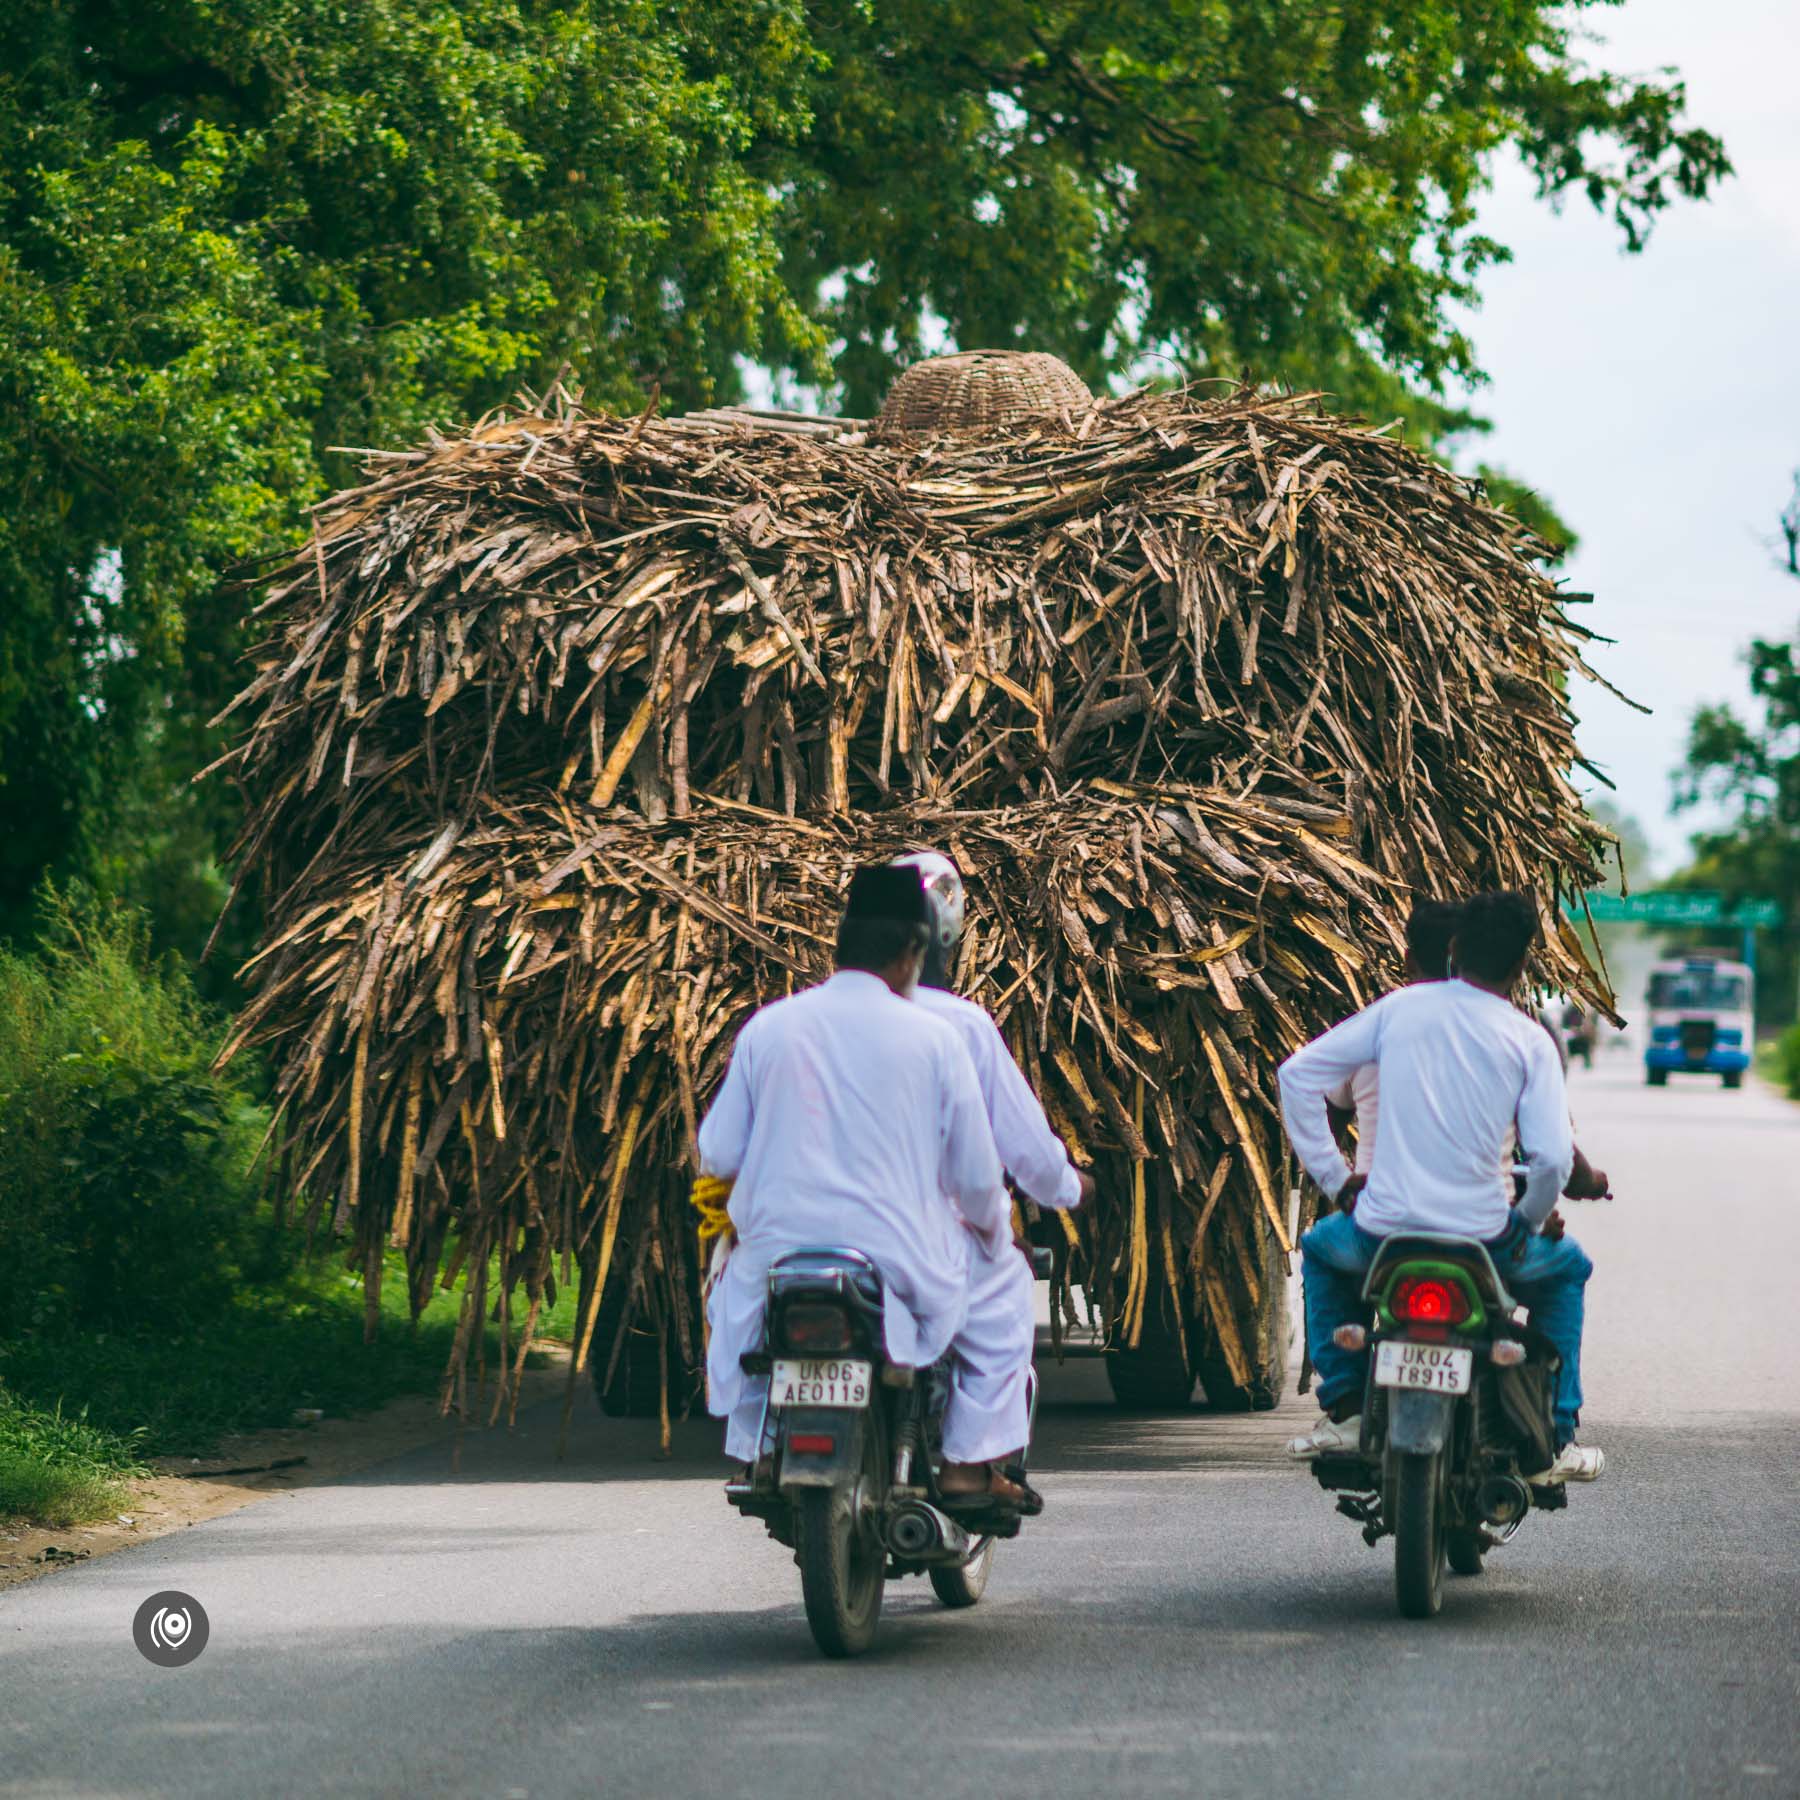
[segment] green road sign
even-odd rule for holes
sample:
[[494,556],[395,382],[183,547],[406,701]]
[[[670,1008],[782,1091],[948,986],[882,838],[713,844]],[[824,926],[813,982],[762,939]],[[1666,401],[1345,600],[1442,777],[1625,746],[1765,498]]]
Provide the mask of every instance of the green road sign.
[[[1672,926],[1726,925],[1738,928],[1779,926],[1784,916],[1779,903],[1766,899],[1743,900],[1729,903],[1717,892],[1689,890],[1653,892],[1625,897],[1597,893],[1587,896],[1587,908],[1596,922],[1634,922]],[[1583,915],[1581,901],[1564,904],[1567,915],[1578,921]]]

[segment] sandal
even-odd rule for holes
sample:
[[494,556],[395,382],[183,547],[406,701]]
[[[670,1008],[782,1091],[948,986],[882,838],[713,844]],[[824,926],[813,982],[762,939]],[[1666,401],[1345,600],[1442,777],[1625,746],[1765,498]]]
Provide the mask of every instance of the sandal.
[[988,1484],[984,1489],[940,1491],[940,1504],[945,1512],[957,1517],[1003,1512],[1023,1517],[1037,1517],[1044,1509],[1044,1498],[1027,1483],[1010,1479],[992,1464],[988,1464]]

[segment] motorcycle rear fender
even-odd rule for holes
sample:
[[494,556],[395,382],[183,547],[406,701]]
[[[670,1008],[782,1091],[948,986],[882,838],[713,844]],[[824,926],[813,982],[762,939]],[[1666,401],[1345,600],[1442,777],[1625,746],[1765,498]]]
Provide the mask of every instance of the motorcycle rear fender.
[[[779,1413],[778,1440],[780,1451],[779,1488],[829,1488],[854,1485],[862,1471],[864,1434],[868,1428],[867,1409],[819,1408],[786,1408]],[[790,1447],[795,1436],[831,1436],[834,1446],[831,1452],[797,1452]]]
[[1456,1400],[1455,1396],[1415,1390],[1391,1389],[1388,1393],[1387,1447],[1390,1451],[1408,1454],[1428,1454],[1443,1450],[1449,1441]]

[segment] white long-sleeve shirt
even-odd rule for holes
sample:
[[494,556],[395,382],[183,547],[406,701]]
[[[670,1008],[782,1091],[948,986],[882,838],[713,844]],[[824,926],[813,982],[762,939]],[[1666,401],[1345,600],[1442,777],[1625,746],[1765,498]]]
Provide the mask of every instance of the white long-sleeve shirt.
[[726,1076],[698,1132],[703,1170],[735,1180],[728,1208],[738,1239],[714,1316],[715,1333],[727,1321],[717,1386],[732,1386],[739,1341],[759,1322],[763,1280],[770,1262],[785,1251],[808,1246],[845,1246],[872,1257],[887,1283],[887,1345],[894,1360],[916,1367],[936,1360],[960,1322],[965,1304],[969,1247],[963,1220],[996,1249],[1010,1244],[1010,1204],[974,1070],[956,1030],[926,1010],[898,997],[874,974],[842,970],[821,985],[762,1008],[740,1031]]
[[1459,979],[1411,985],[1389,994],[1294,1054],[1279,1070],[1283,1115],[1290,1140],[1306,1171],[1334,1199],[1351,1172],[1330,1132],[1325,1095],[1367,1064],[1377,1065],[1382,1113],[1367,1184],[1356,1204],[1356,1222],[1377,1237],[1404,1230],[1438,1231],[1490,1240],[1501,1235],[1509,1223],[1511,1188],[1502,1160],[1509,1133],[1516,1123],[1528,1173],[1520,1213],[1535,1230],[1552,1210],[1572,1168],[1573,1144],[1562,1072],[1553,1047],[1540,1027],[1503,999]]
[[1355,1173],[1366,1176],[1372,1168],[1379,1119],[1380,1099],[1378,1072],[1374,1064],[1366,1064],[1351,1076],[1328,1090],[1326,1096],[1328,1106],[1335,1111],[1353,1113],[1356,1119],[1357,1135]]
[[1081,1203],[1081,1178],[992,1018],[979,1004],[941,989],[921,987],[915,992],[914,1001],[955,1027],[969,1054],[1001,1161],[1022,1192],[1043,1208],[1069,1211]]

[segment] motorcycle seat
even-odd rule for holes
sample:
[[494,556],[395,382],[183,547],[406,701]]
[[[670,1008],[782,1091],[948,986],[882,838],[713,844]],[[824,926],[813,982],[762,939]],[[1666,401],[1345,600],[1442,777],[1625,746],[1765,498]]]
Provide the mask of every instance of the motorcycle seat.
[[1503,1284],[1487,1247],[1479,1240],[1450,1234],[1410,1232],[1396,1234],[1383,1240],[1372,1263],[1363,1290],[1363,1298],[1371,1302],[1380,1297],[1394,1263],[1422,1259],[1456,1264],[1468,1273],[1485,1303],[1504,1318],[1518,1305]]

